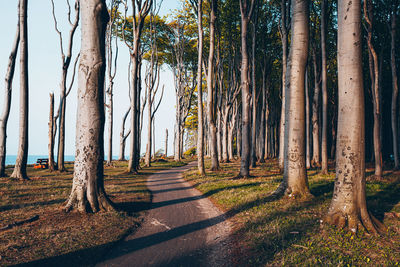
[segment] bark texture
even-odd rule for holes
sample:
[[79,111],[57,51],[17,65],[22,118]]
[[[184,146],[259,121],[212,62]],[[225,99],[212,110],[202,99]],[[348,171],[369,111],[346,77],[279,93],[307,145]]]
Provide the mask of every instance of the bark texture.
[[398,104],[397,106],[398,94],[398,81],[396,61],[396,15],[397,10],[394,10],[391,16],[390,28],[391,36],[391,61],[392,83],[392,91],[391,114],[391,119],[392,131],[393,143],[394,165],[394,169],[399,169],[399,163],[398,140],[398,127],[397,110]]
[[285,192],[290,196],[295,197],[308,197],[310,194],[308,187],[308,183],[305,162],[305,91],[304,87],[305,83],[305,74],[308,52],[309,30],[308,28],[309,0],[292,0],[292,24],[291,26],[293,34],[289,56],[285,90],[286,90],[285,115],[285,133],[284,168],[283,181],[277,191],[278,194]]
[[20,42],[20,114],[19,137],[19,141],[18,148],[17,157],[14,169],[11,175],[12,178],[23,179],[29,179],[26,172],[28,151],[28,118],[29,104],[28,69],[28,29],[27,12],[28,0],[20,0],[19,4]]
[[251,144],[250,140],[251,136],[250,128],[251,122],[251,94],[250,89],[249,66],[249,57],[247,48],[248,44],[247,43],[248,27],[252,13],[253,13],[255,1],[253,0],[240,0],[241,22],[241,48],[242,52],[241,71],[241,82],[242,104],[242,127],[241,131],[242,135],[241,142],[241,160],[239,176],[245,178],[250,176],[249,168],[250,166],[251,148]]
[[17,55],[20,37],[20,24],[18,19],[17,27],[13,45],[9,58],[5,80],[5,95],[3,105],[3,110],[2,114],[0,118],[0,177],[6,176],[5,169],[6,149],[7,127],[8,120],[10,112],[11,105],[12,89],[12,83],[15,71],[16,55]]
[[360,0],[342,0],[338,2],[338,75],[339,89],[338,96],[339,102],[338,127],[337,131],[336,176],[333,197],[325,221],[329,224],[337,225],[342,228],[347,227],[351,232],[356,232],[358,228],[366,228],[369,232],[376,233],[380,223],[369,214],[367,210],[365,194],[365,158],[364,105],[364,97],[362,67],[361,38],[361,5]]
[[48,146],[48,155],[49,157],[48,164],[50,172],[55,170],[54,151],[54,146],[55,142],[54,137],[54,128],[55,124],[54,115],[54,93],[50,93],[50,101],[49,114],[49,118],[48,127],[49,125],[48,133],[48,137],[49,141]]
[[103,161],[104,159],[104,126],[105,119],[104,108],[104,82],[106,65],[105,46],[105,36],[107,23],[109,18],[106,4],[104,0],[89,0],[81,2],[82,22],[82,34],[81,57],[79,66],[78,91],[78,103],[76,133],[76,147],[73,183],[71,193],[65,208],[66,211],[76,208],[79,212],[96,212],[102,210],[111,210],[113,207],[105,192],[104,187]]
[[321,73],[322,77],[321,82],[322,80],[322,126],[321,149],[321,174],[328,174],[328,154],[327,142],[328,108],[328,103],[327,80],[327,66],[326,43],[326,29],[327,17],[326,19],[327,13],[327,9],[328,0],[322,0],[321,3],[321,58],[322,62]]

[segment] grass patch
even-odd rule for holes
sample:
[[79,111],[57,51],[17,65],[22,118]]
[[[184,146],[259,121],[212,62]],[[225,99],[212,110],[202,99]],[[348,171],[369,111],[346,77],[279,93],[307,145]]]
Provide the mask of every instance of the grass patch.
[[[400,173],[394,173],[386,172],[384,179],[379,181],[367,179],[367,202],[370,211],[388,227],[388,232],[382,236],[370,236],[364,232],[353,235],[347,232],[326,226],[321,227],[320,221],[326,213],[332,197],[335,175],[332,171],[327,175],[320,175],[317,170],[308,170],[309,186],[314,198],[309,201],[297,202],[287,197],[276,200],[269,196],[280,184],[282,177],[277,167],[277,162],[272,160],[259,165],[250,172],[254,176],[248,179],[231,179],[238,174],[240,163],[236,162],[221,164],[221,170],[216,172],[207,172],[207,176],[202,177],[197,174],[197,170],[187,171],[185,178],[223,210],[228,218],[232,221],[233,233],[236,243],[235,253],[238,266],[276,266],[281,265],[324,266],[328,265],[341,266],[363,266],[368,265],[391,266],[400,264],[400,224],[399,219],[392,215],[400,211]],[[205,167],[209,167],[208,161]]]
[[[18,264],[57,266],[63,265],[74,266],[93,265],[114,244],[129,233],[133,232],[141,223],[144,212],[138,212],[151,203],[151,195],[146,186],[147,176],[152,174],[159,170],[185,165],[184,162],[172,162],[155,162],[151,168],[143,168],[137,176],[125,172],[127,166],[127,162],[114,162],[114,166],[110,167],[105,166],[105,191],[120,210],[115,212],[102,212],[93,214],[65,213],[62,209],[71,190],[73,165],[69,162],[66,166],[68,173],[51,173],[47,170],[35,170],[30,166],[27,173],[32,180],[23,182],[9,178],[0,178],[0,227],[39,215],[39,219],[34,222],[21,225],[5,231],[0,232],[0,266]],[[11,173],[12,168],[6,172]]]

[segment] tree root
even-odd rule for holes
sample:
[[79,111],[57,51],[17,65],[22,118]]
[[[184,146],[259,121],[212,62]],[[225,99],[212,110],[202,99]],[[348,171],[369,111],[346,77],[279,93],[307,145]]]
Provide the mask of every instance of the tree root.
[[384,225],[371,214],[367,212],[365,216],[353,214],[352,215],[348,214],[344,214],[340,212],[329,214],[325,216],[322,222],[324,222],[327,224],[336,226],[340,229],[347,229],[354,234],[358,232],[362,229],[366,230],[369,234],[373,234],[375,235],[384,233],[386,229]]

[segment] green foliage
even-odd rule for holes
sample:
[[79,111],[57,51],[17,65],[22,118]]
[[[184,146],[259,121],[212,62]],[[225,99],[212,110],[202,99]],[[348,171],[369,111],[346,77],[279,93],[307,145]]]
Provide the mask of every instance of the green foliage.
[[195,147],[193,147],[184,152],[184,155],[187,156],[192,156],[196,155],[196,150],[197,148]]

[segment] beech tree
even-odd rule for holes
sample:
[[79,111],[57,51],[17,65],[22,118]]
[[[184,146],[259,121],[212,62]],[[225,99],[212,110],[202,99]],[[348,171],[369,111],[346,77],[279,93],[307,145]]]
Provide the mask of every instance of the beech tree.
[[105,119],[104,108],[104,83],[106,66],[105,43],[106,28],[109,17],[105,0],[86,0],[81,3],[82,26],[81,27],[81,57],[79,66],[78,81],[78,100],[76,134],[76,148],[72,189],[65,208],[66,211],[76,208],[79,212],[106,210],[111,210],[113,207],[105,192],[104,187],[103,161],[104,159],[104,126]]
[[19,44],[20,36],[20,28],[19,17],[18,19],[16,33],[9,58],[5,80],[5,94],[2,114],[0,118],[0,177],[6,177],[5,169],[6,149],[7,127],[11,106],[12,90],[12,83],[14,75],[15,69],[16,58]]
[[327,8],[328,0],[321,0],[321,35],[321,70],[322,94],[322,126],[321,149],[321,174],[328,174],[328,149],[327,131],[328,131],[327,127],[328,123],[328,102],[327,79],[327,53],[326,49],[327,13]]
[[210,138],[210,146],[211,166],[210,170],[214,171],[219,169],[218,155],[217,144],[217,132],[216,121],[217,117],[216,110],[216,103],[214,74],[214,70],[215,36],[216,25],[217,15],[218,9],[217,11],[218,4],[217,0],[210,0],[210,4],[211,12],[210,10],[209,33],[209,45],[208,66],[207,64],[208,70],[204,67],[207,83],[207,113]]
[[290,28],[290,10],[291,0],[281,0],[281,16],[279,30],[281,38],[282,46],[282,81],[281,104],[281,113],[279,133],[279,167],[282,171],[284,167],[284,151],[285,117],[285,88],[286,82],[287,64],[288,42],[288,32]]
[[373,44],[372,37],[373,39],[373,8],[371,0],[364,0],[364,17],[367,23],[367,41],[369,53],[369,61],[371,81],[371,87],[373,102],[373,116],[374,120],[373,133],[374,153],[375,165],[375,176],[379,178],[383,177],[382,147],[381,134],[381,127],[382,113],[381,102],[380,75],[378,55]]
[[[118,47],[118,42],[114,32],[116,31],[116,26],[115,24],[119,1],[112,0],[110,4],[110,8],[109,13],[110,19],[107,26],[106,40],[107,64],[108,86],[106,92],[106,94],[108,101],[106,105],[107,110],[108,130],[108,139],[107,164],[110,165],[112,164],[112,160],[113,148],[112,142],[113,138],[113,115],[114,109],[113,104],[113,99],[114,79],[116,75],[117,69]],[[115,54],[114,56],[113,49],[113,37],[115,41]]]
[[72,58],[73,39],[77,28],[79,23],[80,14],[79,10],[80,6],[80,1],[76,0],[74,8],[75,10],[75,18],[72,23],[71,16],[71,8],[69,0],[66,1],[68,6],[68,21],[71,26],[68,37],[66,51],[64,51],[64,48],[62,32],[58,28],[58,23],[56,18],[54,0],[51,0],[52,8],[52,13],[54,22],[55,30],[59,36],[60,48],[62,64],[62,71],[60,85],[60,98],[59,109],[57,113],[59,120],[59,132],[57,160],[57,166],[59,171],[61,172],[65,171],[64,161],[65,149],[65,128],[66,106],[66,100],[69,93],[72,87],[74,81],[75,73],[75,68],[79,55],[77,55],[74,67],[74,71],[72,77],[72,78],[69,86],[67,90],[67,79],[68,71]]
[[391,119],[392,131],[393,145],[394,163],[395,161],[394,169],[399,169],[399,163],[398,140],[398,128],[397,130],[398,124],[397,112],[398,86],[398,81],[396,61],[396,31],[397,19],[399,7],[399,0],[394,0],[391,6],[389,27],[391,36],[391,59],[392,85],[392,91],[391,114]]
[[291,26],[292,32],[292,37],[287,68],[287,73],[285,91],[285,137],[284,142],[285,146],[284,153],[284,169],[283,180],[276,193],[280,194],[284,192],[294,197],[307,197],[310,193],[308,187],[308,183],[305,162],[305,94],[304,86],[305,84],[305,75],[308,51],[309,33],[308,25],[309,25],[309,0],[292,0],[292,22]]
[[250,176],[249,169],[250,164],[251,148],[250,140],[251,136],[250,130],[251,118],[250,102],[251,98],[250,86],[249,71],[249,59],[247,47],[248,45],[247,34],[248,36],[248,26],[250,22],[251,17],[254,11],[255,4],[255,0],[240,0],[241,24],[241,50],[242,54],[241,63],[241,83],[242,105],[242,125],[241,156],[241,160],[239,176],[245,178]]
[[338,3],[338,70],[339,86],[338,90],[339,104],[336,163],[336,176],[333,197],[325,220],[328,224],[332,224],[342,228],[346,227],[354,233],[360,228],[364,228],[370,232],[377,233],[382,227],[381,223],[374,218],[367,210],[365,190],[365,160],[364,103],[364,97],[362,67],[361,38],[361,5],[360,0],[340,0]]
[[17,157],[14,169],[10,177],[25,180],[29,179],[26,172],[28,152],[28,129],[29,93],[28,70],[28,27],[27,12],[28,0],[20,0],[19,5],[19,13],[20,47],[20,114],[19,121],[20,119],[19,130],[19,141],[18,148]]

